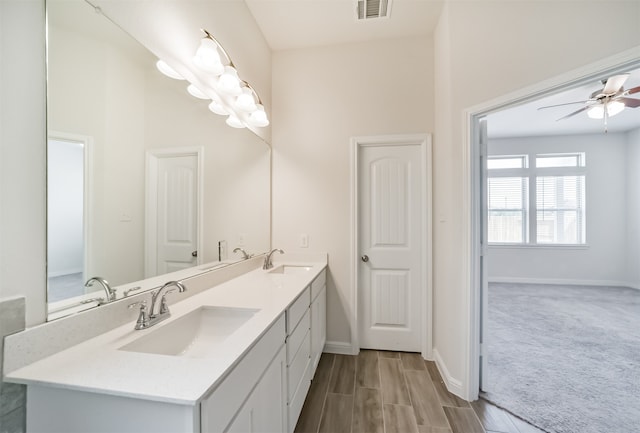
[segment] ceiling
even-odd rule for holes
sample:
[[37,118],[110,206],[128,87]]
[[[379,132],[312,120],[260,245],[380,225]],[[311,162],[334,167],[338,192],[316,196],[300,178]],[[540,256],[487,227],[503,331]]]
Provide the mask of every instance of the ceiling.
[[423,35],[432,35],[443,7],[444,0],[390,0],[390,14],[388,18],[378,18],[359,21],[356,17],[357,0],[245,0],[247,5],[270,46],[274,50],[283,50],[316,46],[322,46],[349,43]]
[[[581,108],[583,104],[578,104],[538,110],[539,107],[578,101],[584,101],[589,98],[592,93],[604,87],[598,78],[591,82],[577,87],[550,95],[532,102],[512,107],[487,116],[488,136],[494,138],[517,137],[552,135],[587,134],[605,133],[604,120],[588,118],[586,111],[566,119],[557,120]],[[625,108],[622,112],[608,119],[607,129],[609,133],[626,132],[640,127],[640,107],[636,108]],[[625,71],[631,74],[625,83],[624,88],[629,89],[640,85],[640,69]],[[640,94],[634,94],[633,98],[640,99]],[[606,79],[607,75],[601,78]]]
[[[349,43],[433,34],[445,0],[390,0],[390,17],[360,21],[356,19],[357,0],[244,0],[272,50],[282,50]],[[597,78],[593,82],[550,95],[529,103],[511,107],[488,116],[488,135],[493,138],[526,136],[604,133],[604,121],[590,119],[585,112],[564,120],[558,119],[580,108],[579,104],[539,110],[539,107],[589,99],[591,93],[604,87]],[[608,132],[624,132],[640,127],[640,108],[626,110],[608,120]],[[625,84],[626,89],[640,85],[640,69],[633,71]]]

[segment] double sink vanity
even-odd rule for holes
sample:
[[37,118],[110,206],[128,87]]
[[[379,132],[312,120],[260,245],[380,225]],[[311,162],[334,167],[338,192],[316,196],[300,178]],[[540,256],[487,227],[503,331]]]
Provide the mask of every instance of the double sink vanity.
[[[33,432],[57,431],[74,432],[242,432],[258,431],[293,432],[326,340],[326,256],[319,255],[310,260],[275,263],[272,269],[264,271],[260,257],[253,260],[252,270],[209,287],[206,282],[207,274],[182,281],[184,293],[176,291],[169,296],[170,318],[136,331],[136,319],[82,342],[6,373],[5,380],[27,385],[27,430]],[[129,318],[150,297],[147,293],[134,298],[127,298],[119,303],[133,305]],[[8,350],[21,347],[20,334],[7,339]]]

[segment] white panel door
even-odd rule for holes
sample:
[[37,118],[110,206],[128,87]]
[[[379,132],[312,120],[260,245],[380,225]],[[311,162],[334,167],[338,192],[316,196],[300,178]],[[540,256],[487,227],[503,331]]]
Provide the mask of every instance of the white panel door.
[[358,280],[359,318],[359,339],[361,348],[420,352],[423,292],[421,287],[422,257],[422,176],[421,145],[390,145],[363,145],[359,151],[358,195],[359,235],[358,242],[360,255]]
[[196,155],[164,157],[158,159],[157,212],[157,273],[162,274],[190,267],[196,265],[197,238],[198,174],[198,159]]

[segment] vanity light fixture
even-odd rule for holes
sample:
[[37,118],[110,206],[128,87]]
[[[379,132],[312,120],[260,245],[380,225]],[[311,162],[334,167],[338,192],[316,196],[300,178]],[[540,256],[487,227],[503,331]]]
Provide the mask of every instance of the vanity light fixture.
[[184,80],[184,78],[163,60],[159,60],[156,62],[156,66],[159,71],[165,75],[171,78],[179,80]]
[[221,102],[214,99],[215,100],[212,100],[208,107],[210,111],[211,111],[216,114],[221,115],[229,115],[229,111],[223,106]]
[[199,89],[199,88],[192,84],[190,84],[187,88],[188,93],[195,97],[199,99],[210,99],[206,94]]
[[251,113],[249,117],[249,122],[252,126],[259,127],[265,127],[269,125],[269,121],[266,114],[263,104],[257,104],[256,110]]
[[[229,55],[219,42],[206,30],[202,29],[204,34],[193,58],[193,62],[196,67],[210,75],[208,80],[202,81],[204,85],[209,84],[205,92],[191,83],[187,89],[192,96],[202,99],[210,99],[209,110],[217,114],[227,116],[226,123],[230,126],[236,128],[243,128],[247,126],[256,127],[265,127],[270,124],[263,104],[255,89],[246,81],[241,79],[235,66]],[[182,77],[160,59],[157,63],[159,70],[169,77],[175,78]]]
[[194,64],[203,71],[213,75],[211,82],[212,92],[211,97],[212,101],[209,105],[209,109],[216,114],[228,116],[226,123],[235,128],[241,128],[246,126],[263,127],[269,124],[261,99],[255,90],[250,84],[239,77],[238,72],[230,56],[218,41],[206,29],[201,29],[204,35],[194,57]]
[[243,128],[246,126],[240,120],[235,113],[230,113],[228,117],[225,122],[230,126],[234,128]]

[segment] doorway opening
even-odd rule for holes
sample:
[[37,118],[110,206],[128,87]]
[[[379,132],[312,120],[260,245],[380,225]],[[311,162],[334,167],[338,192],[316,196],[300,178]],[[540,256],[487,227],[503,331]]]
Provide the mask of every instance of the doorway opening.
[[85,290],[92,290],[84,286],[91,265],[88,252],[90,248],[90,216],[91,154],[91,138],[74,134],[53,131],[49,136],[47,142],[47,296],[48,303],[54,303],[85,294]]
[[[560,431],[563,422],[581,431],[602,431],[599,416],[610,420],[615,407],[628,407],[610,402],[611,395],[595,396],[596,406],[591,407],[579,398],[587,396],[592,400],[601,387],[593,387],[600,372],[611,375],[606,363],[593,364],[598,373],[591,377],[589,390],[572,395],[575,387],[561,385],[565,378],[551,378],[556,371],[579,374],[575,381],[586,378],[585,358],[605,356],[610,363],[614,358],[605,355],[614,343],[617,352],[627,346],[626,337],[621,337],[614,317],[604,323],[607,309],[597,311],[603,304],[622,312],[623,306],[614,307],[614,302],[639,297],[640,281],[627,264],[638,260],[638,253],[627,239],[636,235],[634,200],[638,202],[634,179],[640,144],[640,116],[630,107],[625,108],[638,123],[616,131],[616,118],[609,119],[606,133],[602,123],[587,118],[587,112],[577,112],[568,125],[556,125],[545,131],[530,131],[525,125],[518,134],[500,136],[500,122],[508,119],[509,126],[524,121],[531,123],[535,112],[554,98],[560,103],[574,100],[568,92],[583,92],[586,87],[596,91],[602,78],[629,72],[631,76],[628,87],[640,86],[639,59],[633,58],[612,67],[598,67],[574,74],[579,78],[471,112],[471,126],[472,280],[472,308],[475,313],[472,332],[477,343],[471,350],[475,387],[492,401],[548,431]],[[612,340],[612,334],[589,340],[587,330],[591,324],[599,328],[612,325],[619,340]],[[501,380],[509,376],[506,388],[520,393],[525,401],[519,407],[513,394],[502,400],[495,394],[506,386]],[[606,339],[610,343],[593,352],[572,351],[574,346],[597,346]],[[557,106],[556,119],[576,111],[576,107]],[[589,122],[596,130],[569,130],[579,121]],[[498,370],[497,366],[512,363],[504,370]],[[529,328],[529,334],[513,332]],[[528,376],[524,370],[539,369]],[[534,107],[524,114],[532,100]],[[561,397],[556,403],[550,395]],[[637,316],[627,320],[640,320]]]

